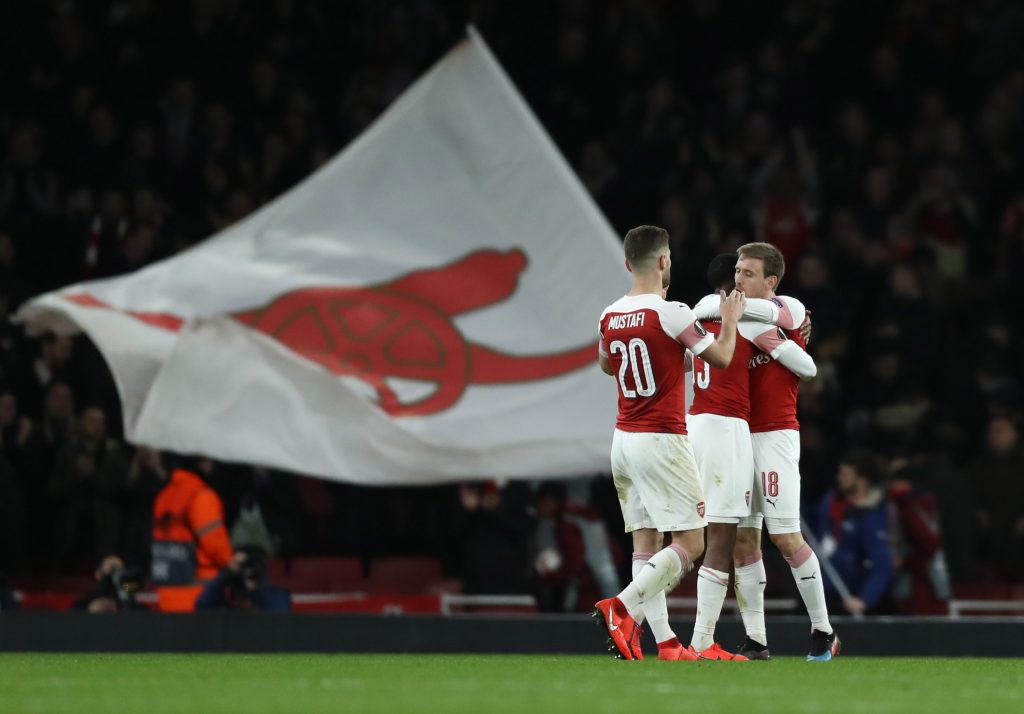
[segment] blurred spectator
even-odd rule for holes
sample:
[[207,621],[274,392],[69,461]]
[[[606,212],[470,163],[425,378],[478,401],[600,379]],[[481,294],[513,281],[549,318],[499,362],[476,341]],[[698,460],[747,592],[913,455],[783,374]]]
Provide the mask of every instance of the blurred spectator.
[[243,497],[239,507],[238,515],[231,527],[230,538],[233,544],[247,544],[260,547],[265,554],[271,554],[275,553],[274,540],[264,518],[259,502],[251,492],[247,492]]
[[60,198],[57,176],[52,170],[41,164],[38,137],[38,127],[22,126],[11,135],[7,160],[0,173],[0,220],[12,226],[29,227],[33,220],[50,216],[58,210]]
[[25,508],[20,486],[14,470],[6,456],[0,453],[0,572],[17,572],[22,565],[25,548]]
[[149,541],[152,533],[152,506],[154,499],[168,479],[168,473],[160,452],[146,447],[138,447],[131,460],[125,484],[118,501],[121,524],[121,551],[128,562],[137,564],[148,572],[150,553]]
[[146,266],[153,258],[158,246],[158,237],[156,227],[147,223],[139,222],[129,227],[123,236],[118,250],[109,262],[109,272],[113,275],[132,272]]
[[1021,465],[1024,461],[1024,447],[1021,443],[1018,419],[1008,414],[998,414],[989,419],[985,448],[968,469],[969,480],[978,493],[978,516],[982,537],[981,561],[991,562],[1000,578],[1024,579],[1024,514],[1020,511],[1024,496],[1024,482],[1021,478]]
[[47,388],[42,418],[31,422],[26,436],[19,426],[19,440],[23,445],[16,461],[18,476],[22,486],[21,493],[25,501],[26,555],[29,562],[37,566],[53,566],[56,554],[51,549],[59,532],[64,532],[65,524],[54,521],[54,511],[60,511],[60,505],[52,500],[50,490],[58,453],[70,437],[74,424],[74,405],[71,390],[65,382],[54,381]]
[[603,142],[595,140],[587,143],[583,148],[576,169],[580,179],[592,197],[608,215],[614,216],[621,211],[618,205],[619,199],[617,195],[620,186],[618,178],[619,169],[609,156],[607,148]]
[[157,496],[153,509],[151,579],[157,590],[159,611],[168,612],[187,612],[195,610],[195,603],[205,583],[214,578],[233,556],[224,520],[224,509],[220,497],[204,480],[201,474],[209,476],[215,465],[210,459],[179,457],[179,466],[170,473],[169,480]]
[[998,247],[997,259],[995,263],[1000,280],[1006,285],[1016,276],[1024,274],[1024,189],[1005,207],[1000,224],[1000,241]]
[[[932,436],[921,434],[900,450],[890,466],[896,478],[910,483],[913,491],[934,497],[935,517],[940,526],[941,548],[944,553],[952,581],[966,581],[977,579],[979,573],[977,520],[974,490],[947,450],[937,450],[932,445]],[[929,504],[925,508],[926,513],[933,507]]]
[[5,290],[0,282],[0,384],[16,378],[19,342],[20,342],[17,328],[12,324],[11,317],[12,299],[10,293]]
[[195,611],[240,610],[257,610],[267,612],[286,612],[291,610],[291,597],[289,591],[272,585],[266,573],[266,553],[260,546],[240,546],[220,573],[205,585],[195,603]]
[[145,580],[142,571],[137,568],[127,566],[119,555],[107,555],[101,562],[94,574],[96,584],[72,604],[72,610],[83,611],[90,613],[105,613],[127,611],[144,611],[148,609],[136,600],[136,594],[143,588]]
[[778,145],[753,180],[754,191],[763,192],[755,220],[760,240],[776,245],[783,253],[787,263],[792,264],[812,247],[811,229],[818,219],[817,197],[819,185],[816,158],[813,154],[805,132],[801,129],[793,129],[791,139],[793,157],[791,161],[786,157],[787,146]]
[[[7,341],[13,339],[13,331],[7,320],[8,315],[12,307],[18,305],[23,299],[27,298],[30,287],[26,282],[23,273],[19,268],[17,260],[17,249],[11,234],[7,231],[0,229],[0,298],[3,302],[0,306],[0,323],[3,327],[0,331],[0,339]],[[5,344],[0,347],[6,355],[12,349],[14,345]],[[6,359],[0,357],[0,369],[3,369]],[[0,377],[4,372],[0,371]]]
[[958,282],[965,278],[969,268],[968,241],[977,218],[974,201],[966,194],[956,173],[948,164],[938,163],[922,176],[920,191],[911,201],[910,210],[916,217],[918,226],[936,254],[938,272],[944,278],[952,282]]
[[123,162],[120,176],[127,186],[161,186],[165,181],[165,173],[166,169],[159,153],[159,143],[156,131],[153,126],[146,124],[136,127],[132,133],[128,158]]
[[0,381],[0,452],[13,465],[20,464],[22,452],[32,431],[32,421],[20,412],[18,401],[12,389]]
[[859,217],[860,223],[868,239],[875,241],[882,237],[887,218],[897,211],[894,182],[891,169],[876,166],[867,171],[863,176],[863,184],[862,205]]
[[115,551],[120,547],[121,517],[119,499],[127,481],[128,461],[122,446],[107,436],[105,412],[99,406],[89,406],[82,410],[77,427],[58,452],[48,491],[53,517],[53,538],[51,542],[51,557],[58,563],[68,567],[77,557],[94,557]]
[[82,246],[82,272],[86,278],[108,277],[118,273],[118,265],[129,228],[128,200],[124,192],[114,187],[105,187],[99,193],[99,205],[90,222],[86,233],[80,238]]
[[894,610],[902,614],[931,615],[948,614],[948,602],[951,596],[950,575],[943,546],[942,527],[936,496],[915,480],[922,475],[914,470],[908,459],[900,458],[889,463],[888,498],[894,509],[895,519],[890,523],[895,575],[891,594]]
[[68,380],[68,367],[73,355],[74,342],[70,336],[49,333],[39,342],[39,355],[23,367],[17,379],[18,399],[26,414],[33,417],[40,416],[39,408],[43,402],[43,396],[52,382]]
[[798,298],[813,311],[813,320],[833,332],[844,327],[849,319],[849,309],[848,304],[831,279],[829,268],[821,255],[810,253],[804,255],[796,265],[792,282],[787,281],[786,293]]
[[819,520],[819,534],[822,539],[822,550],[850,592],[850,598],[839,598],[837,587],[825,573],[826,594],[836,602],[829,611],[845,611],[853,615],[884,610],[887,605],[888,591],[893,572],[889,533],[889,508],[885,493],[879,486],[880,466],[875,455],[864,452],[851,452],[840,458],[836,478],[837,490],[827,495],[821,506]]
[[163,98],[161,106],[163,116],[164,144],[167,162],[172,171],[180,176],[185,175],[189,168],[188,163],[193,157],[193,147],[198,99],[194,83],[186,79],[178,79],[171,86]]
[[623,559],[599,515],[588,503],[589,481],[581,479],[568,484],[546,483],[541,486],[534,498],[536,522],[532,540],[534,565],[539,606],[542,611],[567,612],[589,612],[597,600],[613,595],[621,589],[616,564]]
[[459,487],[459,501],[462,507],[460,516],[459,541],[464,551],[462,569],[464,581],[464,592],[471,594],[521,593],[528,590],[526,577],[528,571],[526,546],[530,525],[527,508],[529,503],[528,486],[521,482],[510,482],[500,487],[494,480],[483,483],[465,484]]

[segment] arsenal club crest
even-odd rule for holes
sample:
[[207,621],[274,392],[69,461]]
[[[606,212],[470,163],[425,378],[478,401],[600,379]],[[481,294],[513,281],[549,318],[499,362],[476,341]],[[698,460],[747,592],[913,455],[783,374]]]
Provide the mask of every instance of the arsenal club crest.
[[[505,384],[537,381],[556,377],[588,365],[594,360],[592,343],[558,353],[508,354],[469,341],[453,320],[456,316],[509,299],[517,288],[519,277],[528,265],[525,253],[517,249],[502,251],[481,249],[449,264],[416,271],[381,284],[362,287],[328,286],[300,289],[276,297],[268,305],[231,315],[236,321],[273,338],[302,357],[338,375],[356,377],[376,390],[378,406],[393,417],[433,415],[453,407],[470,384]],[[387,377],[433,383],[434,391],[416,401],[403,402],[387,383]],[[176,315],[129,312],[133,317],[154,326],[178,332],[184,320]],[[110,307],[84,292],[66,298],[85,307]]]
[[705,503],[706,502],[702,501],[697,504],[696,509],[699,517],[704,519],[705,513]]

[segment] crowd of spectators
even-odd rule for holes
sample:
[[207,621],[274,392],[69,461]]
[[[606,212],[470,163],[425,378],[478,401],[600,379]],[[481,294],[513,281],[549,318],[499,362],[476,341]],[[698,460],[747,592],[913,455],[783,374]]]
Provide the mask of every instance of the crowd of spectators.
[[[405,1],[191,0],[47,1],[17,4],[0,35],[0,571],[56,573],[89,568],[112,552],[144,568],[152,498],[165,479],[162,455],[123,442],[116,391],[98,350],[83,336],[28,338],[8,318],[27,297],[81,280],[122,274],[189,247],[242,217],[303,179],[361,131],[474,21],[598,204],[620,233],[639,223],[659,223],[671,232],[675,259],[671,298],[693,303],[705,290],[703,274],[710,257],[757,238],[778,244],[788,260],[781,292],[799,297],[812,309],[819,377],[801,390],[803,490],[810,522],[818,522],[819,504],[852,497],[835,486],[841,452],[867,449],[880,461],[874,488],[888,490],[893,553],[915,541],[900,516],[908,491],[932,498],[939,544],[953,581],[1024,579],[1024,535],[1021,424],[1023,303],[1012,291],[1024,264],[1024,7],[1008,0],[869,3],[809,0],[741,1],[563,0],[547,3]],[[598,476],[576,497],[528,484],[371,490],[239,465],[220,464],[209,480],[222,496],[238,536],[270,553],[432,554],[476,592],[515,592],[539,585],[553,603],[607,579],[607,562],[579,581],[594,541],[588,521],[606,524],[614,554],[628,549],[611,484]],[[573,556],[550,555],[568,537]],[[619,575],[628,576],[628,558],[618,557]]]

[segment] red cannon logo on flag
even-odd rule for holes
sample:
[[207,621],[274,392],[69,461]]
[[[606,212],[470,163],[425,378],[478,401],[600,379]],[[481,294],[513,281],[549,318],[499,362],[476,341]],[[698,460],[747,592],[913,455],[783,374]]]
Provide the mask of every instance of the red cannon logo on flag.
[[[375,389],[378,405],[391,416],[429,415],[443,412],[455,404],[470,384],[499,384],[538,381],[571,372],[593,362],[596,349],[591,343],[565,352],[535,355],[511,355],[469,342],[452,322],[454,317],[510,298],[528,261],[522,251],[479,250],[446,266],[414,272],[382,284],[365,287],[314,287],[283,294],[264,307],[232,315],[234,319],[277,340],[292,351],[338,375],[357,377]],[[403,402],[386,381],[391,378],[434,383],[434,391],[416,401]],[[177,331],[184,320],[174,315],[126,311],[135,318],[161,328]],[[110,307],[86,292],[66,297],[71,301],[84,306]]]

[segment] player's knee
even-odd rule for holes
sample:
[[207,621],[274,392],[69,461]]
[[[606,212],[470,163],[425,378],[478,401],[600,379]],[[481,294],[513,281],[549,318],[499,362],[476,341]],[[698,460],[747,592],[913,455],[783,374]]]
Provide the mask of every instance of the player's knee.
[[749,528],[738,528],[736,534],[734,548],[734,552],[743,555],[749,555],[760,549],[760,531]]
[[784,557],[790,557],[802,548],[805,544],[801,533],[797,531],[798,532],[769,534],[773,544],[777,547]]
[[735,536],[735,527],[730,524],[709,523],[706,532],[706,543],[708,548],[721,548],[719,547],[731,548],[733,544]]
[[693,530],[673,534],[673,543],[684,549],[689,557],[691,563],[695,561],[703,555],[704,551],[704,530]]
[[691,563],[695,561],[703,555],[705,550],[705,540],[703,531],[698,531],[688,545],[687,549],[691,559]]
[[633,542],[634,552],[639,552],[654,553],[662,548],[663,534],[653,529],[642,529],[633,532]]

